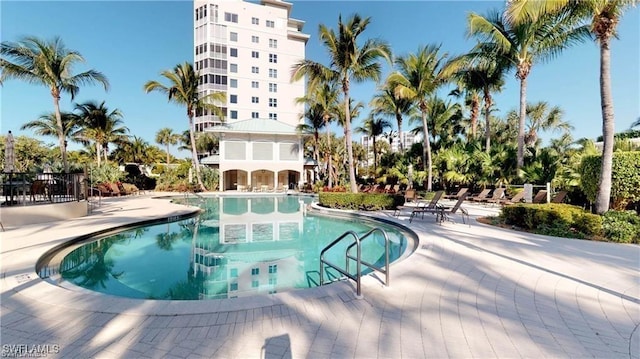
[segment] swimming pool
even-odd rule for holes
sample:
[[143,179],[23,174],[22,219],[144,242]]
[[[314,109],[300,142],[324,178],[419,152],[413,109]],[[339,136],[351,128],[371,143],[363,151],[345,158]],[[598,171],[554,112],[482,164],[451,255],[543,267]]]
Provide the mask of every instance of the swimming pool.
[[[202,213],[195,217],[168,223],[148,225],[97,238],[64,248],[45,266],[40,269],[41,278],[54,277],[63,285],[71,283],[86,289],[123,297],[170,300],[197,300],[230,298],[274,293],[319,286],[319,253],[328,243],[348,230],[352,230],[360,235],[375,227],[383,227],[390,240],[390,257],[392,262],[401,257],[407,248],[406,234],[398,227],[360,218],[347,218],[315,214],[306,210],[312,198],[292,196],[237,197],[217,196],[191,200],[189,204],[196,204],[202,208]],[[384,239],[380,235],[362,244],[362,259],[379,265],[384,258]],[[349,242],[344,242],[329,252],[329,259],[334,263],[344,262],[344,252]],[[324,278],[337,279],[337,272],[327,270]]]

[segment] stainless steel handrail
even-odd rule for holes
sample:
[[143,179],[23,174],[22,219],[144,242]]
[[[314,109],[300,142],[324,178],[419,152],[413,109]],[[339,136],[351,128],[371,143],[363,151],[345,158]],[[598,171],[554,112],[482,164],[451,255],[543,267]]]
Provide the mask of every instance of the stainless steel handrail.
[[[326,246],[320,253],[320,285],[324,284],[324,265],[328,265],[346,277],[356,282],[356,293],[357,297],[361,297],[361,288],[362,266],[363,264],[374,271],[378,271],[385,274],[385,286],[389,286],[389,239],[385,231],[377,227],[365,233],[361,238],[353,231],[347,231]],[[361,255],[361,246],[362,240],[370,236],[377,231],[382,232],[385,242],[385,268],[383,269],[372,264],[362,260]],[[345,252],[345,264],[344,269],[336,264],[329,262],[324,257],[326,252],[348,236],[352,236],[356,242],[349,245]],[[351,275],[349,268],[349,260],[355,260],[357,266],[355,275]],[[349,253],[354,246],[356,247],[356,257],[353,256]]]

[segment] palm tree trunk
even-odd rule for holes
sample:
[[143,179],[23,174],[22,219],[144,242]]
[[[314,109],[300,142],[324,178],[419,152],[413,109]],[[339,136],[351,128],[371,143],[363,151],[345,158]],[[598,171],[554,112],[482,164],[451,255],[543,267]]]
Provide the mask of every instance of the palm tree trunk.
[[400,152],[403,153],[404,151],[404,147],[402,133],[402,129],[403,119],[401,114],[396,114],[396,118],[398,127],[399,144]]
[[377,175],[377,153],[375,136],[372,136],[373,143],[374,161],[374,179]]
[[198,187],[201,191],[205,191],[206,189],[202,181],[201,176],[197,154],[197,151],[194,131],[193,126],[193,116],[189,110],[189,131],[191,144],[192,154],[192,163],[194,167],[195,172],[198,185]]
[[603,142],[602,163],[595,206],[596,213],[603,214],[609,209],[612,183],[612,168],[614,137],[614,126],[615,122],[611,90],[610,75],[610,37],[604,37],[600,39],[600,80],[601,102],[603,125]]
[[353,158],[353,148],[351,138],[351,125],[350,102],[348,84],[349,83],[345,83],[344,91],[345,99],[345,139],[347,147],[347,152],[349,172],[350,184],[352,194],[353,193],[358,193],[358,191],[355,174],[355,170]]
[[332,153],[331,144],[331,139],[329,127],[327,125],[327,141],[328,147],[327,154],[328,160],[327,158],[328,174],[328,187],[332,189],[332,175],[333,171],[332,166],[332,160],[331,151]]
[[477,96],[473,95],[472,99],[471,108],[471,119],[470,117],[471,126],[472,138],[475,140],[477,137],[477,127],[479,107],[479,101]]
[[96,141],[96,150],[97,162],[98,168],[101,164],[101,153],[99,141]]
[[168,166],[170,162],[169,144],[168,143],[166,146],[167,157],[167,161],[166,162]]
[[524,164],[524,135],[525,131],[526,111],[526,88],[527,78],[526,76],[520,79],[520,106],[518,128],[518,135],[517,139],[518,143],[517,160],[517,169],[519,170]]
[[428,175],[427,178],[427,190],[428,192],[432,190],[432,163],[430,142],[426,116],[426,111],[421,111],[422,117],[424,141],[423,158],[426,158],[426,167]]
[[488,89],[485,89],[484,101],[485,119],[485,149],[486,153],[490,153],[491,136],[490,123],[490,110],[492,103],[492,99]]
[[63,165],[64,170],[65,174],[69,172],[69,168],[67,160],[66,144],[66,140],[65,135],[63,131],[63,125],[60,111],[59,102],[60,98],[58,94],[52,91],[57,127],[59,143]]

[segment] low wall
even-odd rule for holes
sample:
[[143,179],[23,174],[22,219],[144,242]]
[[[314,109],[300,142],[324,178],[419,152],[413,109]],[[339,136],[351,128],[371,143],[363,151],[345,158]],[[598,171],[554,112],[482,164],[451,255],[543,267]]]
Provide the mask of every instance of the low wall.
[[70,202],[24,206],[16,205],[18,206],[4,207],[0,208],[0,220],[5,228],[15,227],[23,225],[56,221],[86,216],[88,213],[88,201],[74,201]]

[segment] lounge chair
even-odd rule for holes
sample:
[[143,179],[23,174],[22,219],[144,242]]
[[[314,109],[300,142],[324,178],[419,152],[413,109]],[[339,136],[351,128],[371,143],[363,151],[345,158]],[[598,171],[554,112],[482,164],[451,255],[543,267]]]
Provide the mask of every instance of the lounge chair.
[[411,223],[412,220],[416,215],[421,214],[424,219],[424,213],[433,213],[433,211],[436,207],[438,202],[444,193],[444,191],[437,191],[434,195],[430,202],[423,201],[419,201],[416,206],[411,206],[412,210],[409,221]]
[[559,191],[551,200],[550,202],[553,203],[563,203],[567,195],[567,191]]
[[48,184],[46,180],[36,180],[31,184],[30,191],[30,197],[32,201],[36,201],[38,196],[43,200],[47,199],[51,202],[51,191]]
[[460,188],[458,192],[456,194],[452,194],[446,195],[442,198],[448,199],[452,199],[456,200],[460,198],[461,196],[466,194],[468,190],[468,188]]
[[547,191],[545,190],[540,190],[535,196],[532,201],[532,203],[536,203],[539,204],[543,203],[547,203]]
[[415,189],[407,189],[404,194],[405,202],[415,202],[418,198],[417,193]]
[[491,191],[490,189],[485,189],[478,194],[474,196],[469,197],[466,199],[473,201],[481,201],[487,198],[487,197]]
[[[440,218],[440,224],[446,220],[453,222],[451,219],[450,214],[455,214],[460,209],[462,219],[464,224],[469,224],[470,227],[469,215],[467,210],[460,205],[465,201],[466,194],[463,194],[457,201],[454,206],[450,207],[438,205],[439,214]],[[466,221],[464,220],[466,216]]]
[[519,192],[515,194],[515,195],[508,199],[503,199],[495,203],[497,203],[501,205],[508,205],[517,203],[521,202],[524,198],[525,191],[519,191]]
[[503,199],[505,190],[505,188],[498,188],[493,191],[492,197],[488,198],[478,200],[481,202],[494,203],[495,203]]

